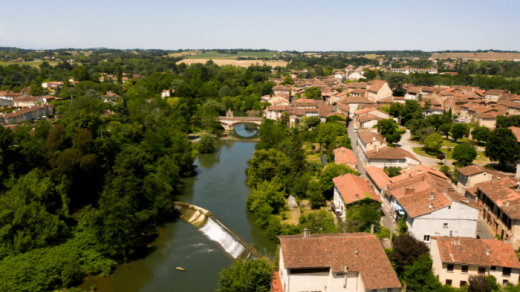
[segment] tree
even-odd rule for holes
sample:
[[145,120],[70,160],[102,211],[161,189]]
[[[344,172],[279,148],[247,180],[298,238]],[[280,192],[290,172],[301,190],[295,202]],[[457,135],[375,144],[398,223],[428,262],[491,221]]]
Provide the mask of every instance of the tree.
[[416,100],[407,100],[406,101],[405,105],[401,111],[402,122],[406,124],[409,121],[415,119],[422,119],[423,109]]
[[439,127],[439,131],[445,135],[446,139],[448,139],[449,134],[451,130],[451,124],[444,124]]
[[319,117],[310,116],[312,117],[306,117],[304,124],[308,126],[309,128],[311,127],[315,127],[320,124],[321,121]]
[[452,126],[451,133],[452,138],[456,141],[455,142],[459,139],[460,139],[469,134],[469,130],[470,130],[468,125],[463,123],[457,123]]
[[429,249],[427,245],[423,242],[416,239],[413,235],[407,234],[399,235],[393,243],[393,258],[396,263],[398,273],[402,272],[406,266],[412,265],[418,259],[420,255],[429,255]]
[[[348,206],[347,221],[352,222],[356,222],[356,230],[350,230],[350,232],[370,232],[372,224],[379,228],[379,223],[381,218],[380,203],[374,200],[368,196]],[[369,195],[366,192],[365,195]]]
[[442,159],[443,161],[446,157],[446,154],[443,152],[439,152],[441,153],[438,153],[436,157],[438,158],[436,159],[439,159],[442,164]]
[[431,100],[430,101],[429,99],[425,101],[424,104],[424,108],[425,110],[429,110],[430,109],[432,105]]
[[77,67],[73,69],[71,73],[74,78],[75,81],[84,81],[89,80],[89,76],[88,69],[84,66],[77,66]]
[[438,153],[440,150],[444,141],[441,135],[437,134],[438,133],[433,133],[426,138],[424,142],[424,146],[425,150],[426,151],[430,153]]
[[452,154],[452,158],[458,162],[458,165],[463,166],[467,166],[471,164],[475,159],[477,156],[477,152],[473,146],[465,144],[458,144],[454,149]]
[[391,118],[378,121],[376,127],[379,131],[382,137],[386,138],[387,143],[396,143],[400,141],[402,135],[402,131],[399,130],[399,125]]
[[505,128],[496,128],[491,134],[489,138],[486,143],[485,154],[488,157],[493,161],[498,161],[500,168],[504,169],[507,163],[514,164],[520,159],[520,145],[518,144],[516,136],[513,134],[512,130]]
[[398,228],[397,230],[400,235],[404,235],[407,234],[408,230],[408,226],[406,222],[407,215],[406,214],[402,217],[401,217],[398,223]]
[[247,259],[245,260],[239,259],[229,268],[224,268],[219,276],[218,287],[218,292],[266,292],[270,291],[273,271],[274,272],[273,268],[263,259]]
[[394,117],[400,117],[401,115],[401,110],[402,110],[404,106],[401,103],[395,102],[391,104],[389,108],[389,112],[388,113]]
[[309,99],[312,99],[321,100],[321,89],[320,89],[316,87],[311,87],[306,89],[305,88],[304,94],[305,92],[305,96]]
[[387,167],[383,169],[385,170],[384,171],[389,177],[393,177],[401,175],[401,172],[400,172],[402,168],[400,167]]
[[29,94],[32,96],[42,96],[44,92],[42,87],[41,84],[37,84],[36,82],[32,82],[29,88]]
[[439,291],[443,288],[441,284],[433,274],[431,269],[432,261],[429,256],[425,254],[420,254],[417,260],[404,267],[404,271],[402,274],[402,278],[406,285],[406,291],[414,292],[431,291]]
[[481,143],[487,141],[491,135],[491,133],[490,129],[484,126],[478,126],[474,128],[474,129],[471,133],[472,137]]
[[314,130],[316,134],[315,142],[322,144],[326,148],[328,148],[330,144],[334,141],[340,136],[345,135],[346,129],[344,125],[338,122],[333,122],[329,123],[322,123],[317,126]]
[[440,171],[444,174],[449,177],[450,173],[450,167],[448,165],[444,165],[440,167]]
[[293,85],[294,83],[293,79],[291,77],[287,76],[286,76],[284,80],[281,84],[282,85]]
[[215,150],[215,139],[212,134],[206,133],[202,135],[201,135],[198,147],[200,153],[213,153]]
[[467,288],[467,292],[490,292],[491,288],[489,283],[489,279],[484,275],[470,275],[468,281],[469,284]]
[[321,192],[319,184],[315,181],[313,180],[314,181],[310,181],[307,190],[306,195],[310,202],[312,208],[314,209],[318,209],[326,203],[326,198],[324,197],[322,192]]

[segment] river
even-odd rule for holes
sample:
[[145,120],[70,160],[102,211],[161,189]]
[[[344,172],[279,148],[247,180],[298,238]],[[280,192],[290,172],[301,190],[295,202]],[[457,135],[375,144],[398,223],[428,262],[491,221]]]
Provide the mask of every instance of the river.
[[[165,224],[157,229],[158,235],[152,246],[156,249],[146,257],[118,266],[110,276],[106,277],[99,275],[88,277],[80,287],[87,290],[94,284],[100,292],[183,291],[216,291],[218,279],[218,273],[233,263],[233,259],[217,243],[210,240],[196,228],[188,223],[179,219],[174,222]],[[256,225],[253,215],[246,210],[246,200],[250,192],[249,188],[245,185],[247,161],[252,157],[256,143],[250,140],[222,140],[217,143],[217,152],[210,154],[199,154],[195,162],[198,174],[194,177],[185,179],[185,192],[176,200],[200,206],[210,211],[248,242],[254,245],[261,253],[274,256],[276,246],[274,242],[267,239],[264,232]],[[244,138],[254,136],[257,132],[240,124],[235,129],[236,133]],[[174,267],[184,267],[185,271],[176,271]]]

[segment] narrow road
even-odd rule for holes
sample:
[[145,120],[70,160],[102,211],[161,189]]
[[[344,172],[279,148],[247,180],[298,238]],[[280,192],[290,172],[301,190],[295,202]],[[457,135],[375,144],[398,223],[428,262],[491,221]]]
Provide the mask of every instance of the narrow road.
[[480,218],[479,219],[477,222],[477,234],[480,239],[495,239],[495,235],[494,235]]
[[408,151],[420,160],[420,162],[424,165],[430,166],[431,165],[438,165],[439,161],[438,159],[422,156],[414,152],[413,149],[415,147],[421,147],[421,145],[410,141],[411,135],[410,130],[405,130],[407,131],[403,134],[399,143],[397,146],[402,148]]
[[348,136],[350,137],[351,141],[352,149],[358,165],[358,171],[360,176],[364,177],[366,173],[363,162],[361,160],[358,154],[357,138],[357,134],[354,130],[354,123],[352,120],[349,124],[348,129]]

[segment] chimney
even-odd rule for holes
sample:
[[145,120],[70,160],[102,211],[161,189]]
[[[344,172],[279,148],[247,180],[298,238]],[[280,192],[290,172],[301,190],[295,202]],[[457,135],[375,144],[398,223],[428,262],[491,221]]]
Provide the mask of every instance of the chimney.
[[377,140],[375,139],[377,138],[373,137],[373,141]]
[[490,256],[489,255],[489,246],[486,246],[486,255]]
[[371,234],[374,234],[374,224],[371,224]]
[[430,193],[430,199],[428,200],[434,200],[435,196],[435,194],[432,190]]
[[377,153],[378,151],[378,147],[376,145],[375,150],[374,152]]
[[430,203],[430,204],[429,208],[432,209],[433,209],[433,203]]
[[410,188],[406,188],[405,192],[405,196],[409,195],[413,193],[413,189]]
[[355,253],[356,257],[358,255],[358,251],[356,249]]
[[506,207],[509,207],[509,200],[507,200],[506,203]]
[[457,244],[460,245],[461,243],[460,238],[457,239]]
[[306,227],[304,230],[304,238],[309,238],[310,237],[310,233],[308,229]]

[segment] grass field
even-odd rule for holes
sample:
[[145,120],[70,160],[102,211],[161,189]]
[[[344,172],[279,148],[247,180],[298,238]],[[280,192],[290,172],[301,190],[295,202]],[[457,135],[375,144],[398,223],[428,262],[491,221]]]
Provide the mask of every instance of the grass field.
[[[474,162],[475,163],[480,163],[478,164],[486,163],[490,163],[490,160],[486,157],[484,152],[482,151],[477,151],[477,156]],[[437,159],[436,155],[431,155],[429,154],[424,151],[423,147],[413,147],[413,151],[417,154],[423,156],[432,158]],[[452,147],[448,153],[448,148],[442,146],[441,151],[442,152],[447,153],[447,157],[446,155],[447,160],[453,160],[452,156],[453,152],[453,148]]]
[[[38,67],[39,65],[43,63],[43,61],[35,61],[17,62],[6,62],[0,61],[0,66],[4,66],[5,67],[16,64],[21,65],[19,66],[25,65],[29,65],[34,67]],[[54,66],[58,64],[58,62],[56,61],[48,61],[48,63],[52,66]]]
[[182,52],[176,53],[172,53],[168,54],[168,56],[173,57],[180,57],[184,56],[195,55],[201,52],[197,51],[184,51]]
[[383,55],[370,54],[366,54],[366,55],[361,56],[369,59],[375,59],[381,57],[383,57]]
[[[253,60],[243,60],[223,59],[212,59],[214,63],[220,66],[226,65],[230,65],[246,67],[257,64],[262,65],[265,63],[266,65],[275,67],[278,66],[285,67],[287,64],[287,62],[281,61],[277,62],[273,61]],[[204,64],[209,60],[207,59],[185,59],[178,62],[176,64],[185,63],[188,65],[195,63],[204,63]]]
[[509,60],[520,59],[520,53],[494,53],[496,52],[490,53],[485,52],[483,53],[432,53],[432,59],[446,59],[450,58],[455,59],[460,58],[464,59],[487,60]]

